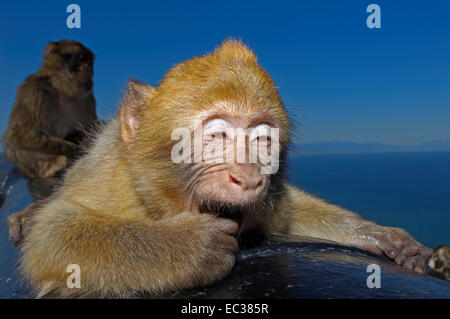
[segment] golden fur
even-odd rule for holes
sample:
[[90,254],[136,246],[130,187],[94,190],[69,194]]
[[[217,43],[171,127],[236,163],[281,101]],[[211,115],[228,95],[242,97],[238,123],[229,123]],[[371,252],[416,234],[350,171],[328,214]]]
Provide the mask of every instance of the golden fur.
[[[131,82],[119,116],[111,121],[102,131],[88,152],[67,173],[64,185],[35,212],[31,230],[22,247],[21,269],[37,296],[43,296],[51,292],[63,297],[130,297],[140,293],[158,295],[173,291],[212,283],[226,276],[234,266],[237,241],[230,234],[235,233],[237,225],[229,220],[187,210],[181,184],[179,167],[170,161],[171,146],[170,133],[175,127],[188,126],[201,114],[228,112],[246,118],[258,113],[275,120],[281,131],[280,135],[282,166],[270,179],[269,189],[259,209],[249,213],[241,231],[243,237],[252,230],[260,230],[266,237],[283,236],[288,240],[297,236],[311,237],[361,247],[396,258],[407,248],[413,246],[426,250],[403,231],[373,224],[348,211],[324,202],[286,183],[284,177],[284,159],[289,141],[289,121],[277,91],[269,75],[258,64],[255,55],[239,41],[227,40],[213,53],[178,64],[165,76],[159,87],[153,88],[138,82]],[[81,289],[66,288],[66,266],[77,263],[81,269]]]

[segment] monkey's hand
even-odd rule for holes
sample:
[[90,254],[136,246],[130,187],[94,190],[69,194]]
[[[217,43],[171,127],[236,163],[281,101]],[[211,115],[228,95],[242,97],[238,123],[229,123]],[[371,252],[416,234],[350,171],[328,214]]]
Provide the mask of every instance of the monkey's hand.
[[[183,240],[179,243],[173,244],[177,251],[184,256],[172,256],[169,260],[176,260],[182,258],[184,264],[180,265],[168,264],[166,269],[174,269],[173,274],[178,273],[174,270],[178,268],[182,275],[177,279],[181,282],[175,285],[179,288],[190,288],[210,284],[224,277],[230,273],[235,263],[236,254],[238,250],[238,243],[234,236],[238,231],[238,224],[230,219],[219,218],[208,214],[197,214],[189,212],[183,212],[170,222],[170,227],[166,235],[169,240],[173,235]],[[173,254],[173,248],[166,253]],[[179,233],[180,229],[183,233]]]
[[70,141],[62,139],[61,138],[60,150],[60,154],[64,155],[70,158],[72,157],[79,152],[79,145]]
[[22,210],[13,214],[8,217],[9,235],[9,239],[16,244],[19,244],[23,239],[29,232],[32,224],[32,217],[41,204],[42,203],[33,203]]
[[390,227],[378,226],[370,225],[367,230],[362,232],[364,235],[360,236],[367,236],[371,243],[363,247],[377,254],[383,254],[394,261],[395,263],[404,267],[409,270],[413,270],[420,273],[424,273],[426,270],[426,264],[432,253],[432,249],[421,244],[417,241],[403,229]]

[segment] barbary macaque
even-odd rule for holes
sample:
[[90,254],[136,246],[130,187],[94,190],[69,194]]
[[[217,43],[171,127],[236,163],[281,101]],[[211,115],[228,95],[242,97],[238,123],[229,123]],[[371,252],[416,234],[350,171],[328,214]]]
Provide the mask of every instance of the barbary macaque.
[[427,273],[447,281],[450,281],[450,246],[442,245],[433,250],[432,256],[429,259],[427,265],[428,265],[428,269]]
[[93,72],[94,54],[87,48],[78,42],[70,40],[63,40],[56,42],[49,42],[44,51],[44,57],[39,70],[30,76],[19,86],[7,129],[3,138],[6,157],[13,163],[20,174],[27,178],[35,179],[48,178],[60,173],[76,158],[80,155],[81,149],[79,144],[89,129],[95,128],[97,121],[96,104],[93,92]]
[[[38,298],[50,294],[65,297],[132,297],[143,293],[158,296],[175,291],[210,284],[228,275],[233,267],[240,242],[251,241],[253,232],[269,239],[278,236],[295,239],[299,236],[359,247],[388,257],[408,269],[423,272],[431,250],[416,241],[402,229],[379,226],[351,212],[327,203],[287,183],[285,177],[285,161],[290,138],[290,122],[272,78],[258,63],[255,54],[240,41],[227,40],[212,53],[180,63],[168,72],[158,87],[151,87],[141,82],[131,81],[118,117],[112,120],[97,137],[88,152],[68,170],[63,184],[50,198],[39,203],[30,218],[22,246],[21,271]],[[175,147],[181,142],[176,130],[183,128],[189,131],[193,140],[198,128],[194,123],[200,123],[202,130],[200,147],[227,154],[231,150],[248,152],[252,143],[263,142],[257,147],[268,148],[266,155],[278,152],[277,166],[269,175],[261,172],[268,162],[252,162],[199,160],[198,145],[185,149]],[[68,264],[80,266],[81,287],[70,289],[66,286]],[[232,129],[240,129],[249,133],[239,148],[234,135],[228,135]],[[183,161],[173,161],[174,152],[182,155]],[[267,133],[272,130],[279,133],[272,136]]]

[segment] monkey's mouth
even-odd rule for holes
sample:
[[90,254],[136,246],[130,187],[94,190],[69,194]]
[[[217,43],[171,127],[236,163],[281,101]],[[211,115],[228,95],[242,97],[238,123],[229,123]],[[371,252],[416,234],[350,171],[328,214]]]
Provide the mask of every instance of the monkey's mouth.
[[208,213],[218,217],[231,219],[237,222],[241,226],[243,222],[247,212],[247,210],[245,206],[228,203],[224,202],[208,200],[202,203],[199,207],[200,213]]

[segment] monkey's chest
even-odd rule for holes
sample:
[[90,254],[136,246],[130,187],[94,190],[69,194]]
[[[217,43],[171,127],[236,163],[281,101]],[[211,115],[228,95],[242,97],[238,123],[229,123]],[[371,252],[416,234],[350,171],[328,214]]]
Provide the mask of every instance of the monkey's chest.
[[73,100],[65,98],[60,98],[56,109],[53,115],[53,122],[54,124],[52,130],[53,135],[59,137],[64,138],[70,134],[75,130],[85,124],[87,116],[86,115],[86,104],[79,100]]

